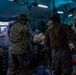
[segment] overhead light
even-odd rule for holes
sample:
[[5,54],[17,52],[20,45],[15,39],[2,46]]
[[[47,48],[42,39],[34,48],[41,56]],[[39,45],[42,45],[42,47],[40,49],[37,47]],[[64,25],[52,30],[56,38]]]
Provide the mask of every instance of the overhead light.
[[13,0],[8,0],[11,1],[15,1]]
[[57,11],[57,13],[61,14],[65,13],[62,11]]
[[38,7],[47,8],[48,8],[48,6],[40,4],[38,4]]
[[70,15],[67,16],[69,17],[74,16],[72,15],[74,14],[70,14]]
[[9,25],[9,22],[1,22],[0,20],[0,25],[2,26]]

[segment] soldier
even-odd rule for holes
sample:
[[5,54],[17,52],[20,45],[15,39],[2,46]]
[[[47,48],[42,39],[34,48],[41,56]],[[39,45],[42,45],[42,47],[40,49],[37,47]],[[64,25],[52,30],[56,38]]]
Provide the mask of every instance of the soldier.
[[29,60],[28,60],[30,55],[31,55],[30,40],[30,34],[28,28],[25,26],[28,21],[28,19],[26,15],[22,14],[21,14],[18,19],[19,19],[19,22],[14,24],[14,26],[13,24],[10,30],[10,39],[11,45],[10,52],[11,58],[10,62],[11,60],[9,67],[9,75],[29,75],[29,70],[28,72],[29,66]]
[[76,15],[74,18],[74,30],[73,28],[74,35],[74,39],[73,40],[75,41],[73,41],[75,49],[76,52]]
[[47,48],[51,50],[50,54],[52,55],[52,62],[51,67],[52,65],[52,70],[54,71],[54,75],[71,75],[72,69],[72,65],[71,52],[69,48],[67,36],[65,29],[64,24],[61,24],[60,21],[60,15],[58,13],[54,13],[51,18],[52,18],[53,26],[48,28],[46,32],[45,40],[45,44]]

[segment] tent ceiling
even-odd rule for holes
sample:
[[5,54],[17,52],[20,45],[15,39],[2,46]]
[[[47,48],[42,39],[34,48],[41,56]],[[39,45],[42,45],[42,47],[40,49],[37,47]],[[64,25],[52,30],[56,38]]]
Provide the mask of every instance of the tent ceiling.
[[[45,17],[43,16],[48,17],[49,17],[49,13],[50,15],[53,10],[53,0],[36,0],[38,4],[41,4],[49,6],[48,7],[48,9],[40,8],[36,6],[32,6],[30,11],[29,8],[28,8],[26,3],[26,5],[22,5],[26,2],[30,3],[29,4],[28,6],[29,6],[35,1],[33,0],[17,0],[18,4],[14,1],[4,0],[0,0],[0,17],[11,18],[11,17],[15,17],[22,13],[24,13],[28,15],[28,16],[32,18],[36,18]],[[76,3],[74,2],[72,1],[74,0],[54,0],[56,8],[58,9],[56,10],[63,10],[64,8],[65,3],[66,5],[67,11],[73,8],[76,8]]]

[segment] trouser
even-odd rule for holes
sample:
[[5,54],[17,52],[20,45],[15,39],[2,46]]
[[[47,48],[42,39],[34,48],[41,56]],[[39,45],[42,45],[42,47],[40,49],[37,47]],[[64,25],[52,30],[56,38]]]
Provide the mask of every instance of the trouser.
[[54,71],[54,75],[71,75],[72,71],[72,62],[71,55],[67,54],[65,54],[65,55],[59,58],[53,58],[52,61],[52,70]]
[[21,55],[17,54],[13,54],[12,53],[11,58],[9,62],[9,71],[8,75],[29,75],[29,61],[26,57],[25,54],[19,54]]

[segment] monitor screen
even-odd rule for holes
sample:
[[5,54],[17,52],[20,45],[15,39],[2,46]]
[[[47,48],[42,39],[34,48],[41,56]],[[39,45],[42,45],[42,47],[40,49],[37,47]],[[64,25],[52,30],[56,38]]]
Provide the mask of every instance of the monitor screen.
[[8,33],[7,26],[0,26],[0,36],[8,36]]

